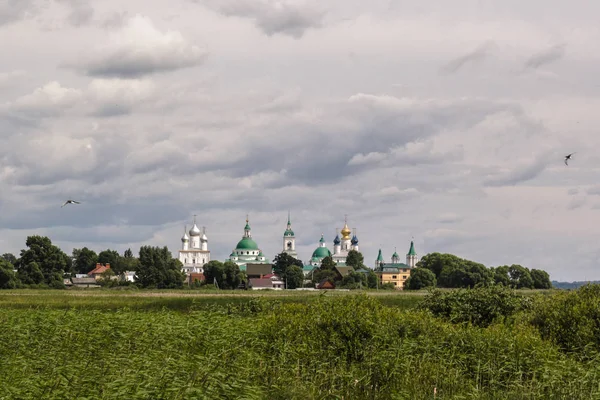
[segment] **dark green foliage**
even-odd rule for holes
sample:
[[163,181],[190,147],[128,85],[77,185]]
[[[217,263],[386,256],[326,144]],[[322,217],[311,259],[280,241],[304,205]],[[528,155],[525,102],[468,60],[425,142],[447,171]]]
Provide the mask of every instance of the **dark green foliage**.
[[369,288],[373,289],[378,287],[378,285],[379,279],[377,275],[373,270],[369,269],[368,268],[367,280],[367,284]]
[[343,277],[339,285],[340,288],[353,289],[366,289],[368,286],[367,275],[363,273],[356,272],[352,272],[347,275]]
[[436,278],[434,273],[430,270],[422,267],[413,268],[410,275],[405,284],[405,289],[410,290],[419,290],[424,288],[435,287],[436,285]]
[[422,257],[419,261],[416,266],[428,269],[432,271],[435,275],[438,280],[440,276],[444,267],[456,267],[460,266],[463,260],[460,258],[451,254],[443,254],[435,252],[434,253],[430,253]]
[[325,270],[329,270],[333,271],[335,269],[336,265],[336,264],[332,257],[330,256],[326,256],[328,257],[323,258],[322,263],[321,261],[320,269]]
[[80,274],[87,274],[95,268],[98,261],[98,255],[94,251],[85,247],[81,249],[73,249],[72,255],[73,257],[73,266],[76,272]]
[[2,259],[8,262],[14,266],[15,266],[17,262],[17,258],[11,253],[5,253],[0,256],[0,259]]
[[527,308],[530,303],[530,299],[502,286],[492,286],[466,290],[456,290],[445,292],[438,289],[433,290],[419,305],[419,309],[429,310],[434,315],[455,323],[467,322],[479,326],[488,326],[494,322],[511,316],[518,312]]
[[461,260],[461,263],[457,265],[451,264],[444,266],[437,280],[438,286],[450,288],[472,288],[478,286],[488,286],[494,281],[490,270],[485,267],[484,265],[467,260]]
[[58,288],[64,287],[63,282],[63,276],[65,272],[69,272],[71,264],[68,256],[57,247],[52,244],[49,238],[38,236],[29,236],[26,241],[27,250],[22,250],[20,259],[17,262],[18,276],[22,283],[27,284],[38,284],[43,283],[51,287]]
[[[303,265],[302,261],[295,258],[284,252],[275,255],[273,266],[273,272],[277,275],[285,282],[287,281],[288,288],[293,289],[302,286],[303,278]],[[300,270],[300,274],[298,274],[298,269]],[[298,268],[290,269],[293,267],[297,267]]]
[[511,287],[519,289],[524,288],[533,288],[534,284],[533,280],[528,269],[523,267],[519,265],[514,265],[514,264],[509,267],[508,271],[510,278],[511,283]]
[[136,273],[136,284],[144,288],[182,288],[185,275],[181,270],[182,266],[180,261],[173,258],[167,247],[159,248],[161,247],[142,246],[139,253],[140,265]]
[[206,285],[214,285],[215,280],[219,288],[224,288],[225,284],[224,283],[224,268],[223,263],[217,260],[212,260],[205,264],[203,268],[205,279]]
[[552,284],[550,280],[549,275],[546,271],[535,269],[530,269],[530,275],[532,279],[533,283],[533,289],[552,289]]
[[494,281],[495,284],[504,286],[509,287],[511,286],[511,282],[510,277],[508,272],[510,267],[506,266],[500,266],[495,268],[491,268],[492,273]]
[[241,272],[238,265],[230,261],[223,263],[216,260],[212,260],[203,267],[204,271],[205,281],[207,285],[214,285],[215,279],[219,289],[237,289],[240,284],[247,281],[245,273]]
[[246,281],[245,273],[241,272],[238,265],[231,261],[226,261],[223,265],[224,278],[223,285],[219,288],[226,289],[236,289],[241,283]]
[[16,275],[13,271],[13,265],[9,262],[4,259],[5,258],[0,258],[0,289],[13,289],[19,286],[19,282]]
[[600,352],[600,284],[587,284],[576,290],[567,292],[562,290],[551,295],[539,295],[535,297],[534,305],[530,315],[532,325],[538,328],[543,338],[550,340],[555,343],[566,352],[575,352],[582,355]]
[[364,268],[364,259],[363,254],[355,250],[350,250],[348,253],[346,260],[346,264],[347,266],[351,266],[356,270],[363,268]]
[[304,273],[302,268],[296,265],[291,265],[286,271],[284,277],[284,281],[287,285],[287,289],[295,289],[301,287],[303,283],[304,277]]

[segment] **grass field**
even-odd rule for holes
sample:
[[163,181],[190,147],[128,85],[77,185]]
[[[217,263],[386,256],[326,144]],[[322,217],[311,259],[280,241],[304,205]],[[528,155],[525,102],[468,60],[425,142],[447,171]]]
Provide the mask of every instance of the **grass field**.
[[75,290],[71,291],[23,290],[0,292],[0,399],[417,399],[433,399],[434,387],[439,399],[600,399],[600,360],[578,358],[565,353],[550,340],[545,340],[524,316],[483,328],[447,322],[415,308],[427,293],[387,292],[248,292]]

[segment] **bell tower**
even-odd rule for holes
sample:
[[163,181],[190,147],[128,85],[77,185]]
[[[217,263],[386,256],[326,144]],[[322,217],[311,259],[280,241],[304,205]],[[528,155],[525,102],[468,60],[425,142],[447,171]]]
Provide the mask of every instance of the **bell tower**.
[[284,233],[283,238],[283,247],[282,251],[295,258],[297,258],[297,254],[295,246],[295,236],[293,231],[291,225],[290,213],[288,211],[288,216],[287,227]]

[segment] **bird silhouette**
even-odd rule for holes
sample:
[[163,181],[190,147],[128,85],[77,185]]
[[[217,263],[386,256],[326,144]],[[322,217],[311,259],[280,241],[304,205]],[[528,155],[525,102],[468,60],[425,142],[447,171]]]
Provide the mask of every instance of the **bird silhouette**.
[[568,165],[568,160],[570,160],[573,154],[575,154],[575,152],[570,154],[569,154],[566,156],[565,157],[564,161],[565,165],[569,166]]
[[70,199],[66,201],[61,207],[61,208],[68,204],[80,204],[80,202],[73,200]]

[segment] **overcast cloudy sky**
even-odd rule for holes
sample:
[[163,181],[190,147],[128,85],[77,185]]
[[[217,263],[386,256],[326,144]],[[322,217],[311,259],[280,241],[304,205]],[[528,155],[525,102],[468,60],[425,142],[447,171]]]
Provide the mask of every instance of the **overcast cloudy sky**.
[[[259,0],[0,0],[0,252],[19,252],[29,234],[47,235],[67,253],[85,245],[95,250],[137,248],[141,245],[166,245],[176,254],[184,227],[197,213],[199,226],[206,226],[213,259],[225,260],[241,236],[247,212],[256,241],[270,259],[280,251],[287,213],[290,209],[301,260],[307,261],[323,232],[329,245],[347,213],[350,227],[356,227],[364,256],[371,267],[380,247],[388,260],[395,248],[404,255],[414,235],[417,253],[448,252],[492,266],[515,263],[546,270],[556,280],[600,279],[600,136],[596,130],[600,123],[600,2],[544,0],[370,0],[289,1]],[[83,201],[80,206],[59,207],[68,197]],[[577,151],[567,168],[562,157]]]

